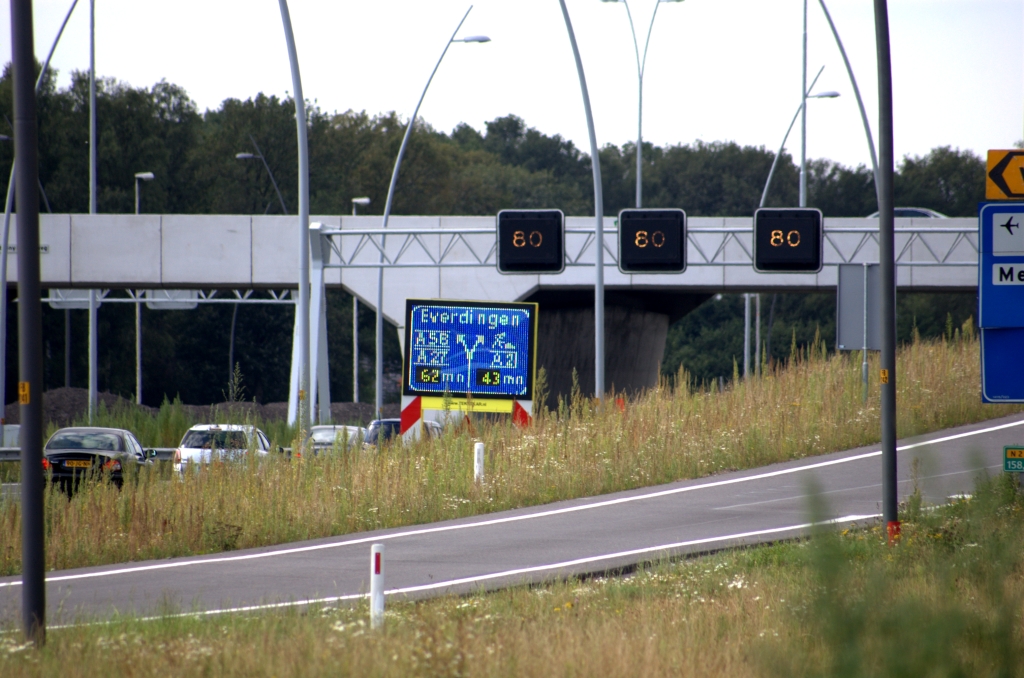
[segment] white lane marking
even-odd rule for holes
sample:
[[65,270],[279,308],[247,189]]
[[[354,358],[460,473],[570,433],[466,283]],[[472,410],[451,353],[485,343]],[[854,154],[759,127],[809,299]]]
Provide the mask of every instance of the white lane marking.
[[[483,527],[535,519],[674,495],[684,493],[792,474],[880,456],[881,450],[764,473],[635,495],[574,506],[531,513],[527,514],[438,527],[415,529],[384,535],[378,535],[316,545],[283,549],[250,554],[178,561],[81,574],[47,577],[47,583],[69,581],[176,568],[198,565],[236,562],[303,553],[415,536]],[[1023,425],[1023,420],[926,441],[897,447],[897,452]],[[21,581],[0,582],[0,588],[22,585]]]
[[[690,540],[564,561],[548,564],[515,569],[421,585],[390,589],[384,592],[390,596],[442,589],[520,575],[561,569],[603,561],[666,551],[693,546],[697,546],[806,529],[818,526],[848,523],[880,518],[881,514],[846,515],[825,521],[806,523],[721,536]],[[342,595],[279,603],[250,605],[142,618],[140,622],[171,618],[212,616],[212,615],[261,611],[307,605],[330,603],[367,598],[369,594],[348,594]]]

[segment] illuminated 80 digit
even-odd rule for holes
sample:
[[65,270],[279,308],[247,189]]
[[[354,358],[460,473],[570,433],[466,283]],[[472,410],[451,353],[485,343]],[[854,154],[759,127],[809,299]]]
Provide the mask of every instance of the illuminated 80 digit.
[[634,241],[635,246],[639,248],[646,248],[649,244],[657,248],[664,246],[666,239],[665,234],[661,231],[656,231],[650,232],[643,230],[637,230]]
[[528,244],[533,247],[536,248],[540,247],[543,241],[543,235],[538,231],[531,231],[528,236],[524,231],[517,230],[513,232],[513,238],[512,243],[514,247],[520,248],[524,247]]
[[772,230],[770,237],[770,246],[777,247],[787,244],[791,247],[795,247],[799,246],[801,239],[799,231],[795,230],[792,230],[784,234],[782,230]]

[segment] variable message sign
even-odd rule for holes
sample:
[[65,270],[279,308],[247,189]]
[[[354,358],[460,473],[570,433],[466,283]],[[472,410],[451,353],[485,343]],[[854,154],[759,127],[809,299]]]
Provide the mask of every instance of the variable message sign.
[[619,270],[625,273],[680,273],[686,269],[686,215],[682,209],[627,209],[620,211],[618,221],[619,243]]
[[564,216],[560,210],[503,210],[497,214],[497,270],[502,273],[561,273],[565,267]]
[[823,221],[821,211],[811,208],[762,208],[755,211],[753,245],[755,271],[762,272],[815,273],[821,271],[823,256]]
[[403,364],[403,395],[422,396],[516,400],[532,400],[535,374],[537,303],[517,303],[423,300],[409,300],[406,305],[405,356]]

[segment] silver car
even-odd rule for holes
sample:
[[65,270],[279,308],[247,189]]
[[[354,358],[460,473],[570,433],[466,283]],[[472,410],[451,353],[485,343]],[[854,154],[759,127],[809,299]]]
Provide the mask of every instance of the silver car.
[[311,446],[314,456],[322,451],[329,451],[336,446],[340,449],[347,450],[357,445],[361,445],[367,436],[367,429],[362,427],[339,425],[319,425],[311,427],[307,447]]

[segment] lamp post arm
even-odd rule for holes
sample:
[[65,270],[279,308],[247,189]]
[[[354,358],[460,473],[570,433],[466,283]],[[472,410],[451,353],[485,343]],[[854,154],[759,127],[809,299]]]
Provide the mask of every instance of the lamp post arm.
[[764,207],[771,182],[779,159],[784,149],[789,136],[796,121],[805,106],[806,100],[806,96],[813,88],[824,69],[824,65],[813,80],[795,114],[789,126],[778,151],[774,158],[760,199],[759,208]]
[[[638,78],[642,80],[642,68],[641,61],[635,29],[631,14],[631,11],[629,7],[628,0],[623,0],[623,4],[625,5],[630,26],[632,39],[633,39],[635,52],[638,75]],[[645,57],[646,55],[646,47],[645,49]]]
[[382,228],[386,228],[388,223],[401,163],[420,108],[434,76],[455,37],[472,9],[471,5],[457,26],[451,37],[446,43],[444,48],[427,81],[408,124],[398,153],[389,186],[383,217]]
[[284,214],[288,214],[288,211],[280,191],[273,174],[265,158],[257,144],[252,134],[249,134],[250,139],[257,152],[257,154],[263,163],[277,195],[278,197]]
[[645,48],[640,68],[641,78],[642,79],[646,64],[646,59],[648,51],[649,43],[653,29],[655,19],[661,3],[660,1],[655,3],[655,6],[650,23],[645,43]]
[[847,70],[860,112],[870,153],[876,190],[876,197],[880,205],[879,188],[879,170],[876,149],[865,108],[862,99],[851,65],[836,27],[826,6],[824,0],[818,0],[833,34]]

